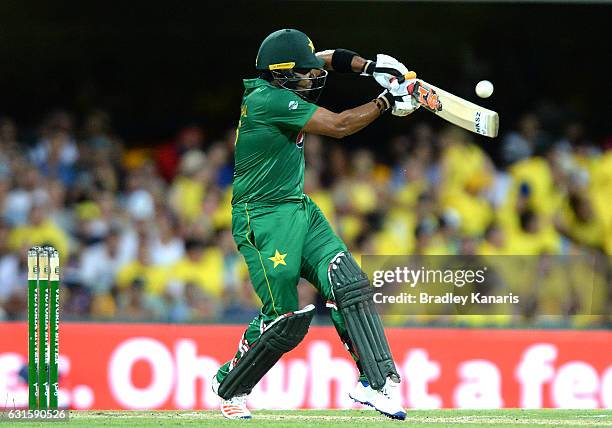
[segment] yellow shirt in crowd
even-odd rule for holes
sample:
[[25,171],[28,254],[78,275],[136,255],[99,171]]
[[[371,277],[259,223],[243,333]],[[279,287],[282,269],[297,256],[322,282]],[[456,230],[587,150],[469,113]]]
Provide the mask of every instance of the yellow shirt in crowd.
[[188,177],[180,176],[175,179],[171,192],[172,205],[181,217],[189,221],[195,221],[202,213],[202,204],[206,193],[205,185],[199,181]]
[[135,260],[123,266],[117,273],[117,285],[121,288],[127,288],[137,279],[143,279],[145,286],[145,290],[147,293],[159,296],[163,294],[166,288],[169,277],[169,271],[166,266],[158,265],[146,265],[137,260]]
[[61,258],[67,260],[69,248],[69,240],[67,234],[51,220],[45,220],[39,225],[27,225],[19,226],[12,230],[9,236],[9,245],[12,250],[16,252],[20,251],[25,247],[47,244],[53,246],[59,253]]
[[215,247],[210,247],[205,249],[200,261],[192,261],[186,255],[173,265],[170,270],[170,279],[180,281],[184,283],[193,283],[206,293],[214,297],[221,297],[224,289],[223,282],[224,271],[223,256],[221,250]]

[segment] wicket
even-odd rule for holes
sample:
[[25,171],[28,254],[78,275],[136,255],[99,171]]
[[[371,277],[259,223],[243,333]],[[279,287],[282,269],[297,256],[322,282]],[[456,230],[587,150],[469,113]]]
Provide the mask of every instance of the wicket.
[[59,252],[52,247],[47,246],[41,247],[36,246],[29,249],[27,257],[28,261],[28,371],[29,409],[58,409],[58,382],[59,332]]

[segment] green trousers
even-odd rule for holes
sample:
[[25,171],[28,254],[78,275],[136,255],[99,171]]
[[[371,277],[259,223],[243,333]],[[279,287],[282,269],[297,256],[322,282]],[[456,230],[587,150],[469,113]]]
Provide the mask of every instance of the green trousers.
[[352,348],[342,315],[335,307],[333,295],[327,274],[328,265],[333,257],[340,252],[347,251],[346,246],[334,232],[318,207],[307,195],[300,201],[273,205],[257,204],[243,204],[234,206],[232,212],[232,233],[238,249],[246,261],[253,286],[263,305],[259,314],[249,325],[239,343],[238,350],[234,358],[222,366],[217,373],[217,379],[221,382],[233,366],[253,343],[259,338],[265,325],[283,314],[298,310],[298,295],[297,286],[300,278],[304,278],[314,285],[331,308],[331,319],[340,337],[357,363],[361,377],[364,379],[358,359]]

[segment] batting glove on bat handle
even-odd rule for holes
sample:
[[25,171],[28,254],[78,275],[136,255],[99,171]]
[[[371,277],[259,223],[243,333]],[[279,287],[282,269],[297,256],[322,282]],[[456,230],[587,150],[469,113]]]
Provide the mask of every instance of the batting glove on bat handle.
[[394,98],[394,104],[392,108],[392,114],[395,116],[406,116],[412,113],[422,106],[410,95],[406,95],[402,97],[398,97]]
[[393,57],[383,54],[378,54],[377,57],[375,66],[372,75],[377,82],[384,88],[388,90],[394,89],[398,84],[397,79],[409,72],[407,68]]
[[414,84],[416,81],[416,72],[408,72],[397,77],[391,77],[390,82],[391,89],[389,90],[392,95],[398,100],[406,96],[411,95],[414,88]]
[[[392,88],[389,92],[393,96],[394,102],[392,110],[392,114],[396,116],[406,116],[412,113],[421,106],[420,105],[415,98],[412,97],[411,92],[414,88],[416,73],[412,72],[408,72],[396,78],[394,77],[391,83]],[[407,76],[411,79],[406,79]]]

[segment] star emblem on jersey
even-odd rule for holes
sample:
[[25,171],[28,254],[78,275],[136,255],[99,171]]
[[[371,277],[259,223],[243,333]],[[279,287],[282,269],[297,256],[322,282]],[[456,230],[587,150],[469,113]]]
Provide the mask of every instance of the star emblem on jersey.
[[272,261],[274,264],[273,268],[276,268],[280,263],[284,266],[286,266],[285,258],[288,254],[281,254],[276,248],[275,253],[276,254],[272,257],[267,258]]

